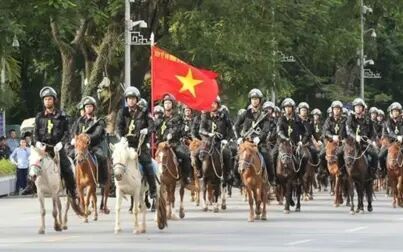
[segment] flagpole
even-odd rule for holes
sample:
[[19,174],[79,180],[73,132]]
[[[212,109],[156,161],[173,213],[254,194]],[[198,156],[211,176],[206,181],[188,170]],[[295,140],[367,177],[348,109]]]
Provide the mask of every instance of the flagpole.
[[[153,56],[154,38],[154,33],[152,32],[150,37],[150,41],[151,63],[151,80],[150,84],[151,96],[150,103],[151,101],[151,113],[154,118],[153,110],[154,112],[154,103],[153,99],[154,95],[153,85],[154,77],[153,60]],[[155,152],[155,144],[154,137],[155,139],[155,135],[154,131],[151,135],[151,153],[153,158],[154,158]]]

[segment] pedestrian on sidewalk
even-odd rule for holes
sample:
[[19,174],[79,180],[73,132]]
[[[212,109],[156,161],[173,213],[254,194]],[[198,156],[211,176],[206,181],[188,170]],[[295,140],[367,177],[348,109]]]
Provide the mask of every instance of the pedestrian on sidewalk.
[[29,163],[30,150],[31,149],[27,148],[27,143],[25,138],[21,138],[20,141],[20,146],[16,148],[13,152],[10,157],[11,162],[15,164],[17,167],[16,171],[17,175],[17,179],[16,183],[15,194],[18,195],[21,187],[23,189],[27,186],[27,182]]

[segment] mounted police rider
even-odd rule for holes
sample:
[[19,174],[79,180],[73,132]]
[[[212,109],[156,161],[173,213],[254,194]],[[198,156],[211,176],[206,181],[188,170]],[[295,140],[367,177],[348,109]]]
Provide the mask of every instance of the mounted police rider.
[[108,169],[106,155],[103,150],[101,146],[105,136],[105,121],[102,119],[97,120],[95,113],[97,106],[96,100],[92,96],[87,96],[82,99],[82,104],[84,108],[84,115],[79,118],[75,123],[72,131],[73,135],[71,145],[75,145],[75,137],[82,133],[86,134],[90,137],[90,141],[89,150],[91,154],[95,156],[98,170],[98,183],[103,184],[107,181]]
[[[76,185],[71,163],[63,146],[69,140],[69,134],[68,123],[66,115],[63,111],[56,108],[57,94],[55,90],[52,87],[46,86],[40,90],[40,98],[43,100],[44,110],[37,114],[35,120],[34,141],[36,142],[36,146],[41,148],[44,144],[46,152],[53,156],[54,156],[54,149],[58,149],[60,161],[60,170],[62,179],[64,180],[68,196],[70,196],[72,200],[72,207],[77,214],[83,215],[83,213],[79,206],[76,190]],[[32,188],[27,187],[24,191],[26,195]]]
[[[139,148],[140,153],[139,157],[139,161],[143,169],[143,174],[146,179],[149,186],[149,194],[150,198],[155,199],[156,195],[156,186],[155,175],[153,170],[151,154],[149,143],[150,134],[154,131],[154,126],[152,118],[148,114],[147,110],[137,105],[140,100],[140,93],[138,89],[132,86],[126,88],[124,93],[127,104],[127,107],[120,109],[117,115],[116,126],[116,131],[118,138],[122,137],[126,137],[130,147]],[[140,140],[143,140],[140,147]]]
[[[378,166],[378,156],[375,151],[376,145],[376,141],[375,143],[376,136],[373,124],[371,120],[365,114],[365,108],[367,107],[364,101],[360,98],[355,98],[352,104],[354,108],[354,113],[351,113],[348,118],[346,124],[347,136],[352,138],[365,149],[367,147],[366,151],[366,155],[369,156],[369,160],[368,171],[371,178],[375,179],[376,170]],[[370,146],[367,145],[370,144]]]
[[190,154],[187,147],[183,143],[181,139],[184,135],[184,125],[182,117],[176,112],[174,110],[176,103],[175,97],[170,94],[165,94],[163,98],[164,115],[160,120],[156,121],[157,143],[165,141],[169,142],[180,164],[182,179],[185,185],[191,183],[191,178],[190,178],[192,169],[191,164]]

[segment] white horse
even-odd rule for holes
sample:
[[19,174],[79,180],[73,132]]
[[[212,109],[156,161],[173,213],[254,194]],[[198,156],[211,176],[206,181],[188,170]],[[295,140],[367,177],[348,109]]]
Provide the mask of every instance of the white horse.
[[41,225],[38,231],[39,234],[45,234],[45,194],[52,196],[53,206],[52,214],[54,219],[54,230],[58,231],[62,231],[62,229],[67,229],[67,214],[69,206],[69,198],[67,202],[62,223],[62,211],[61,202],[59,196],[63,190],[61,181],[60,168],[60,161],[59,154],[55,146],[55,156],[53,160],[49,154],[44,151],[44,145],[43,148],[31,147],[31,154],[29,160],[30,169],[29,174],[34,181],[37,188],[37,193],[40,204],[41,218]]
[[[110,146],[113,152],[112,156],[114,177],[116,188],[116,203],[115,210],[116,212],[114,234],[121,232],[120,218],[120,214],[122,199],[125,195],[129,195],[133,197],[133,204],[134,226],[133,233],[139,234],[146,232],[146,208],[144,200],[146,191],[147,191],[148,187],[142,177],[139,167],[140,167],[138,160],[138,154],[136,150],[128,146],[128,142],[126,138],[121,138],[120,142]],[[166,218],[164,197],[161,197],[160,193],[161,193],[159,186],[157,184],[157,203],[156,220],[160,229],[163,229],[166,225]],[[138,217],[139,212],[141,215],[141,224],[139,224]]]

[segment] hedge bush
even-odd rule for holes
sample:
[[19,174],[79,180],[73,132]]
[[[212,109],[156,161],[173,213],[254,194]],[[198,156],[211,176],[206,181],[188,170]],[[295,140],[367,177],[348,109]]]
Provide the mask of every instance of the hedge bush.
[[11,163],[11,161],[5,159],[1,159],[3,160],[0,160],[0,177],[3,176],[7,176],[16,174],[16,169],[15,165]]

